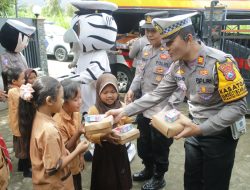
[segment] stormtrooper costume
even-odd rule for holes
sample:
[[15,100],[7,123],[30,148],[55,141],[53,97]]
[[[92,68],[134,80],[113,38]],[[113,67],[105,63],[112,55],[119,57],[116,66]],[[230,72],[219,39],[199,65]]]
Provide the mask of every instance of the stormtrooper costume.
[[84,103],[81,109],[82,114],[83,113],[88,111],[89,107],[95,104],[96,97],[95,88],[95,83],[98,77],[105,72],[111,72],[108,57],[106,51],[112,48],[115,44],[117,33],[117,26],[111,14],[115,10],[118,8],[115,4],[106,2],[90,1],[85,1],[75,0],[70,3],[80,11],[77,11],[71,23],[71,28],[65,33],[64,37],[64,41],[68,43],[73,43],[72,51],[76,54],[72,64],[70,65],[71,67],[76,66],[75,71],[76,75],[67,76],[71,79],[82,83],[81,88]]

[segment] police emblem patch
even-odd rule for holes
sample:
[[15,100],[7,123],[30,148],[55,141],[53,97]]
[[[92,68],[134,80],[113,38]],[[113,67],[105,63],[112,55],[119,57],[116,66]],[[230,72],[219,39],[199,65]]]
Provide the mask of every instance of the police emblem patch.
[[163,74],[165,70],[164,67],[160,66],[157,66],[155,69],[155,73],[159,74]]
[[203,56],[199,56],[197,61],[199,65],[203,65],[204,61],[204,57]]
[[200,91],[198,92],[202,93],[206,93],[207,91],[207,90],[205,86],[201,86],[200,89]]
[[160,54],[160,58],[165,60],[166,59],[170,56],[166,54]]
[[200,94],[210,94],[214,92],[214,86],[208,85],[204,85],[200,86],[197,86],[197,90],[199,91],[196,91]]
[[152,20],[152,16],[151,15],[147,15],[146,18],[146,22],[147,24],[151,24]]
[[163,34],[163,29],[160,25],[155,22],[154,25],[155,29],[161,34]]
[[226,62],[228,63],[220,64],[220,66],[218,68],[223,74],[226,80],[231,81],[233,81],[236,77],[236,75],[233,67],[233,63],[231,62]]
[[177,70],[176,74],[182,75],[186,72],[184,70],[180,69],[178,70]]
[[209,71],[207,69],[203,69],[199,71],[199,74],[203,76],[204,76],[208,75]]
[[159,75],[157,75],[155,79],[158,83],[159,82],[162,80],[163,76]]
[[150,54],[148,52],[144,52],[144,56],[148,56]]

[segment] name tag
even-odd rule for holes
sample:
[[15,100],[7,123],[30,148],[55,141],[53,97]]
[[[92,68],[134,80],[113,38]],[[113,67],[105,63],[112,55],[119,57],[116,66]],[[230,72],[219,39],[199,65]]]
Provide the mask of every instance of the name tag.
[[244,116],[242,117],[241,118],[241,119],[237,121],[231,126],[232,136],[236,141],[237,138],[238,140],[240,136],[246,133],[246,123],[245,116]]

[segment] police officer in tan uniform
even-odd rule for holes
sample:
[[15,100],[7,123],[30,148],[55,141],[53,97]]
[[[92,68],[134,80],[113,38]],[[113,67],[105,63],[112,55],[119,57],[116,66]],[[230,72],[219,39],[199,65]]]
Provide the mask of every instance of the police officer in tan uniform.
[[[143,190],[159,189],[165,186],[164,174],[168,171],[168,167],[169,163],[168,159],[169,153],[169,148],[173,141],[173,139],[167,138],[154,128],[151,126],[150,121],[152,116],[160,111],[167,105],[168,101],[166,100],[142,113],[138,115],[137,119],[138,127],[140,131],[140,137],[137,142],[138,155],[141,158],[145,168],[141,171],[133,175],[133,181],[144,181],[150,179],[142,187]],[[144,47],[142,53],[142,59],[141,64],[137,65],[135,77],[126,96],[125,102],[127,103],[133,100],[135,94],[141,94],[143,95],[154,90],[158,85],[168,71],[172,61],[167,51],[165,46],[162,46],[160,33],[156,31],[152,24],[152,18],[163,18],[168,16],[167,10],[162,12],[153,12],[145,14],[146,23],[141,27],[145,30],[145,34],[150,44]]]
[[162,34],[163,42],[167,45],[169,54],[174,61],[174,65],[154,91],[146,94],[141,98],[122,109],[116,110],[111,110],[107,115],[111,114],[116,115],[116,120],[125,115],[133,115],[144,111],[164,100],[165,98],[170,96],[177,87],[177,82],[184,79],[187,89],[187,94],[190,116],[193,120],[192,124],[186,125],[183,131],[174,138],[178,139],[182,137],[186,137],[185,144],[185,162],[184,185],[185,190],[228,190],[229,186],[232,169],[234,164],[235,152],[238,141],[232,138],[232,128],[237,122],[243,118],[247,111],[247,105],[245,97],[248,93],[243,79],[240,74],[235,61],[230,54],[228,55],[221,51],[208,47],[196,39],[193,26],[190,17],[195,14],[186,14],[164,19],[154,19],[153,23],[156,29]]

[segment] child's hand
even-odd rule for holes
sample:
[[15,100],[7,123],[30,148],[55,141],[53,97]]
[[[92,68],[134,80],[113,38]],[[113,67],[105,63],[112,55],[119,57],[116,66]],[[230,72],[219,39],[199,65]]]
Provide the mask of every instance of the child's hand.
[[85,161],[83,155],[84,154],[80,154],[80,166],[79,166],[82,172],[82,170],[84,170],[85,165]]
[[87,150],[90,143],[87,141],[82,141],[77,145],[76,150],[79,152],[77,153],[82,153],[86,151]]
[[78,132],[81,136],[81,134],[85,134],[85,131],[84,124],[81,124],[79,128],[78,127]]
[[115,144],[119,144],[117,143],[119,139],[115,134],[113,131],[110,133],[106,134],[101,137],[101,140],[106,140],[111,143]]
[[8,97],[8,96],[5,91],[4,91],[0,89],[0,100],[1,102],[5,102]]

